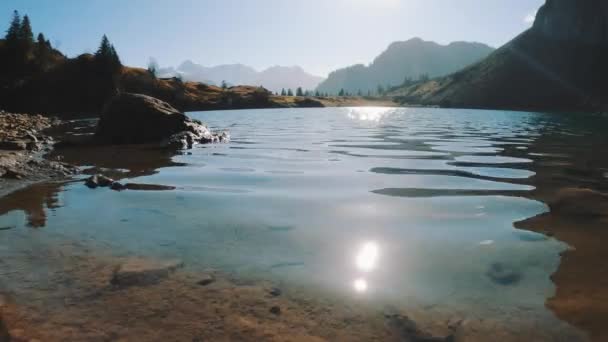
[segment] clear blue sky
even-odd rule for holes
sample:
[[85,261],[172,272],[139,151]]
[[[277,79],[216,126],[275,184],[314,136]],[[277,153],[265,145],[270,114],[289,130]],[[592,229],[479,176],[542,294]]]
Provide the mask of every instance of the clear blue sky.
[[531,15],[545,0],[311,0],[297,1],[275,0],[1,0],[0,5],[0,18],[7,28],[13,9],[30,15],[35,33],[41,31],[65,53],[71,56],[95,50],[102,34],[106,33],[114,44],[125,64],[136,66],[146,66],[150,57],[155,57],[163,67],[176,65],[187,59],[206,65],[233,63],[243,63],[259,69],[274,65],[300,65],[310,72],[323,76],[332,69],[356,63],[368,63],[392,42],[417,37],[442,43],[460,40],[483,42],[495,47],[500,46],[530,26]]

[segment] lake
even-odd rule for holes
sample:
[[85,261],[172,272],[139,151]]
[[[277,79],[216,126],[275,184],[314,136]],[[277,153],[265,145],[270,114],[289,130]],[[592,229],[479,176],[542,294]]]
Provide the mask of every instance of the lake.
[[175,155],[148,149],[134,152],[135,147],[120,150],[60,151],[66,161],[101,170],[129,182],[175,187],[166,191],[133,191],[91,190],[79,182],[39,185],[0,202],[0,227],[15,227],[0,233],[0,265],[4,274],[16,273],[0,281],[0,290],[14,293],[17,298],[31,294],[26,284],[35,283],[39,295],[53,291],[71,291],[70,283],[57,288],[47,271],[58,265],[42,265],[23,256],[34,251],[48,251],[69,242],[71,249],[84,249],[114,256],[183,260],[186,272],[197,272],[211,268],[244,282],[266,281],[313,296],[338,297],[372,306],[404,308],[422,317],[460,317],[477,322],[509,322],[514,331],[522,326],[542,332],[548,341],[558,336],[580,336],[580,331],[559,318],[545,304],[557,292],[551,277],[560,267],[560,255],[572,247],[549,234],[514,228],[516,223],[548,212],[543,196],[557,186],[580,182],[580,174],[556,180],[550,176],[580,166],[583,157],[597,184],[603,184],[608,173],[602,157],[593,152],[592,144],[606,132],[604,119],[593,117],[582,120],[567,115],[497,111],[400,108],[321,108],[200,112],[188,114],[209,124],[210,128],[231,131],[231,143],[201,146]]

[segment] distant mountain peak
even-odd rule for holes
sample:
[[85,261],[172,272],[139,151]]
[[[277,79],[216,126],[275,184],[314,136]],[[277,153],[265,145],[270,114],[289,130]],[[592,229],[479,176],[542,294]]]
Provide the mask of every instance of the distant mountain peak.
[[478,61],[490,54],[494,49],[482,43],[459,42],[443,45],[430,41],[426,41],[418,37],[409,40],[392,42],[387,49],[374,59],[372,63],[368,66],[360,64],[350,66],[330,73],[329,78],[319,86],[318,90],[322,92],[337,93],[342,89],[352,93],[374,91],[380,86],[384,87],[401,85],[406,78],[416,79],[424,75],[432,77],[445,75]]
[[299,87],[309,90],[315,89],[324,78],[307,73],[301,66],[282,66],[276,65],[268,68],[260,72],[249,66],[240,63],[226,64],[209,67],[198,64],[190,60],[185,60],[176,68],[165,68],[161,69],[163,77],[172,76],[179,73],[185,80],[201,82],[218,85],[225,81],[231,85],[240,85],[263,86],[268,89],[275,92],[280,92],[283,88],[288,89],[288,88],[295,89]]

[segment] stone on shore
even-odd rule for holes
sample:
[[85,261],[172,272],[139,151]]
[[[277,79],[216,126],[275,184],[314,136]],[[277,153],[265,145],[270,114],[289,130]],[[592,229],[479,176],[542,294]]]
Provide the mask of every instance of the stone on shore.
[[198,143],[222,142],[224,135],[213,135],[204,124],[190,118],[164,101],[146,95],[126,93],[122,93],[110,100],[102,112],[96,132],[96,139],[104,143],[117,144],[132,144],[159,143],[164,147],[178,149],[187,149]]
[[565,188],[558,192],[554,201],[549,205],[553,213],[566,216],[583,216],[591,218],[596,217],[608,216],[608,195],[590,189],[574,188]]
[[155,261],[143,259],[132,259],[118,266],[114,272],[110,284],[121,287],[138,286],[144,286],[156,284],[167,278],[178,269],[183,267],[183,262],[178,260],[164,261]]
[[86,179],[85,184],[88,188],[94,189],[98,187],[109,187],[113,185],[114,184],[114,180],[108,177],[98,174],[96,174]]

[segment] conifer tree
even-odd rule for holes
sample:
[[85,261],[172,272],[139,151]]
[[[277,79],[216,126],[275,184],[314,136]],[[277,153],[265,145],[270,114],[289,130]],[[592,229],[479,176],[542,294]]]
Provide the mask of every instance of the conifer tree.
[[342,97],[345,96],[345,90],[343,89],[342,88],[338,94],[338,96]]
[[304,96],[304,95],[303,91],[301,87],[298,87],[296,91],[296,96],[300,96],[298,97]]
[[19,31],[18,37],[25,45],[29,45],[33,44],[34,40],[33,38],[33,34],[29,17],[26,14],[23,18]]
[[7,31],[5,38],[8,43],[15,43],[19,39],[19,35],[21,28],[21,18],[18,11],[16,9],[13,13],[13,17],[11,21],[11,23],[8,30]]
[[285,88],[282,88],[281,92],[281,96],[286,96],[287,94]]
[[294,95],[291,89],[288,89],[287,94],[287,96],[291,96],[290,97],[294,96]]

